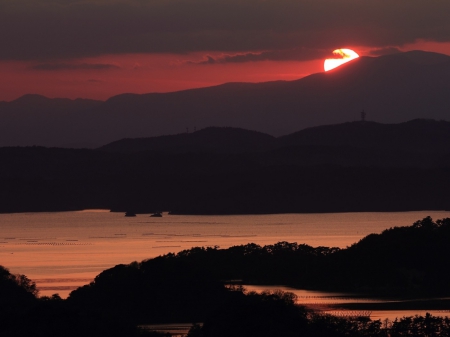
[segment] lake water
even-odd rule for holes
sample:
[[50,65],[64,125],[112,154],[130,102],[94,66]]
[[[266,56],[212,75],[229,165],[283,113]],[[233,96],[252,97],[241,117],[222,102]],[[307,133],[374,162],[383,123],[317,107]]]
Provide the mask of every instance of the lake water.
[[423,309],[409,310],[351,310],[339,308],[341,306],[346,304],[361,303],[378,303],[405,302],[409,300],[374,298],[365,298],[354,294],[344,293],[337,293],[321,291],[298,289],[284,286],[272,285],[243,285],[247,292],[253,291],[258,292],[280,290],[294,293],[297,297],[297,303],[307,307],[324,313],[343,317],[354,316],[364,316],[369,317],[373,320],[381,319],[382,321],[387,318],[392,321],[396,318],[419,315],[424,317],[428,312],[434,316],[450,316],[450,310]]
[[222,248],[249,243],[264,245],[273,244],[280,241],[303,243],[313,246],[345,247],[351,245],[370,233],[379,233],[388,228],[396,226],[407,226],[427,216],[437,219],[450,217],[450,212],[436,211],[385,213],[342,213],[308,214],[242,215],[218,216],[171,215],[164,214],[162,218],[154,218],[140,214],[135,217],[126,217],[121,213],[114,213],[104,210],[88,210],[76,212],[0,214],[0,264],[9,269],[11,273],[24,274],[37,283],[41,295],[49,295],[58,293],[64,298],[74,289],[89,282],[103,270],[122,263],[128,264],[133,261],[140,261],[171,252],[176,252],[196,246],[218,246]]

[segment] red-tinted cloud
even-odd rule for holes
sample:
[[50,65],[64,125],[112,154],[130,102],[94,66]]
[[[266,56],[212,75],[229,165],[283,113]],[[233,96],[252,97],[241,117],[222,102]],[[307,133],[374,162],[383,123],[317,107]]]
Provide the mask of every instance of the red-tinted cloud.
[[400,53],[401,51],[399,48],[395,47],[387,47],[383,48],[380,48],[372,50],[369,53],[369,55],[374,56],[379,56],[393,54]]
[[59,62],[55,63],[43,63],[37,64],[32,66],[31,69],[36,70],[50,71],[73,70],[103,70],[120,69],[120,67],[116,65],[110,64],[103,64],[81,63],[62,63]]

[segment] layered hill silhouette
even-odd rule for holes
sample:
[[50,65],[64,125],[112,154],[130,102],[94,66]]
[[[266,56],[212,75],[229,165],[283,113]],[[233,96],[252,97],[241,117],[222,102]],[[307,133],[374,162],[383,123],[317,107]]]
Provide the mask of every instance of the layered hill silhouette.
[[440,120],[450,120],[450,56],[420,51],[413,51],[373,58],[362,57],[326,73],[317,73],[295,81],[281,81],[261,83],[229,83],[217,86],[169,93],[131,94],[118,95],[105,101],[52,99],[34,95],[28,95],[11,102],[0,102],[0,146],[19,146],[32,145],[66,147],[97,147],[122,138],[150,137],[174,134],[210,127],[229,127],[249,129],[275,136],[286,135],[311,126],[342,123],[359,120],[361,110],[366,110],[368,120],[384,123],[398,123],[418,118],[429,118]]
[[398,124],[383,124],[371,122],[355,122],[311,128],[278,138],[258,132],[232,128],[208,128],[187,134],[117,141],[95,150],[34,147],[0,147],[2,162],[0,168],[0,212],[72,210],[90,208],[101,208],[142,213],[161,211],[171,211],[175,213],[208,214],[379,211],[435,210],[449,209],[450,197],[447,191],[450,187],[450,121],[415,120]]

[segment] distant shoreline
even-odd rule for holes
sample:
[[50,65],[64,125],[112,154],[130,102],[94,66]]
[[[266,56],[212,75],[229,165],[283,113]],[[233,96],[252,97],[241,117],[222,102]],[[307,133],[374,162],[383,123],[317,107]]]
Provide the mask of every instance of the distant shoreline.
[[[440,209],[410,209],[406,210],[372,210],[350,211],[340,211],[304,212],[286,212],[264,213],[265,212],[257,213],[209,213],[171,212],[165,211],[161,212],[165,216],[189,215],[196,216],[220,216],[261,215],[297,214],[329,214],[352,213],[396,213],[419,212],[450,212],[450,210]],[[77,212],[97,212],[126,213],[126,211],[120,210],[111,210],[106,208],[102,209],[96,208],[82,208],[78,209],[45,210],[35,210],[29,211],[29,210],[10,212],[0,211],[0,214],[9,214],[32,213],[54,213]],[[136,215],[150,215],[156,213],[153,211],[145,211],[141,212],[135,212]]]

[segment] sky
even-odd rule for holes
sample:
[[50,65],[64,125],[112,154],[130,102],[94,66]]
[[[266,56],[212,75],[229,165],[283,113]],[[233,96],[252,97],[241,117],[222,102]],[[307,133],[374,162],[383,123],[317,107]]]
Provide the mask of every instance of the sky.
[[323,62],[337,48],[353,48],[360,56],[373,56],[418,49],[450,54],[450,0],[190,0],[0,0],[0,100],[10,101],[29,93],[40,94],[48,97],[87,98],[105,100],[110,97],[125,92],[139,93],[164,92],[216,85],[227,82],[258,82],[278,80],[294,80],[323,70]]

